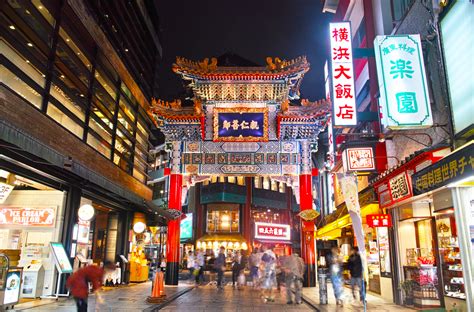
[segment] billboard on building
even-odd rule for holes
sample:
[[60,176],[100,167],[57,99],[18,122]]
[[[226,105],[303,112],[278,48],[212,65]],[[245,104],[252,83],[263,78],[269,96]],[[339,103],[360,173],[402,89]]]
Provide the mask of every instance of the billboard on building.
[[349,22],[342,22],[338,23],[330,23],[331,66],[332,90],[333,116],[333,122],[334,126],[355,126],[357,123],[357,116],[353,65],[352,46],[351,27]]
[[389,129],[407,129],[428,127],[433,125],[429,94],[424,64],[423,54],[420,35],[396,35],[394,36],[376,36],[374,43],[380,94],[380,100],[382,115],[382,124]]

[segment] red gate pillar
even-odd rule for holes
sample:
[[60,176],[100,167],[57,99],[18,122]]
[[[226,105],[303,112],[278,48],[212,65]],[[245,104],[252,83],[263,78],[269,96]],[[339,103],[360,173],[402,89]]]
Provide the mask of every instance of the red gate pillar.
[[[168,222],[167,245],[167,251],[166,276],[165,281],[166,285],[178,285],[179,263],[180,241],[180,217],[176,220],[171,220]],[[181,211],[182,207],[182,174],[171,174],[170,179],[168,208]]]
[[[315,287],[316,278],[315,273],[316,266],[315,265],[315,246],[314,233],[315,229],[313,221],[305,221],[301,220],[301,255],[306,265],[306,269],[304,279],[304,287]],[[313,208],[312,187],[312,178],[311,174],[301,174],[299,178],[300,206],[301,211]]]

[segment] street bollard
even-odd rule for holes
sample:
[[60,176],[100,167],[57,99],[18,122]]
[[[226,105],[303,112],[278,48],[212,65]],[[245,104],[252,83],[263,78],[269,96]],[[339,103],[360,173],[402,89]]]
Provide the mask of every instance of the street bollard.
[[328,299],[327,280],[327,269],[323,268],[319,268],[321,269],[318,269],[319,291],[320,305],[324,305],[328,304]]

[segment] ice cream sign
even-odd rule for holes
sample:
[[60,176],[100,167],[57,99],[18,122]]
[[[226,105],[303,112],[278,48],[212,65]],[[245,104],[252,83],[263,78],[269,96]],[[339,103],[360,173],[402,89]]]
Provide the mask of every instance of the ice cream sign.
[[259,222],[255,222],[255,238],[259,239],[278,240],[290,240],[290,225],[281,224],[265,223]]
[[45,227],[50,227],[54,226],[55,222],[55,214],[56,216],[55,208],[50,207],[44,208],[27,208],[9,207],[0,208],[0,225],[40,226]]

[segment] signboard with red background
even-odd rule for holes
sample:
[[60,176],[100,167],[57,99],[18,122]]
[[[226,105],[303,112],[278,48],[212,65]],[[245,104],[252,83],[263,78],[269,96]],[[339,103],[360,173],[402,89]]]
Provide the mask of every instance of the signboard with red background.
[[391,216],[387,214],[373,214],[371,215],[367,215],[366,218],[367,225],[370,227],[392,227],[392,223]]
[[290,226],[285,224],[277,224],[269,223],[255,222],[255,239],[278,240],[285,240],[290,241]]
[[2,207],[0,210],[0,225],[32,226],[51,227],[55,226],[55,221],[56,211],[54,207],[36,208],[10,207]]
[[373,184],[378,194],[380,207],[383,208],[388,207],[407,199],[413,196],[412,177],[413,174],[427,167],[436,162],[446,155],[450,151],[449,148],[439,148],[434,150],[421,153],[418,155],[414,156],[405,163],[395,168],[390,172],[377,179]]

